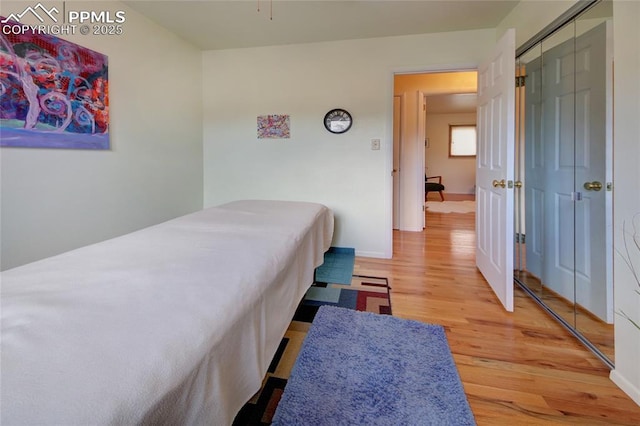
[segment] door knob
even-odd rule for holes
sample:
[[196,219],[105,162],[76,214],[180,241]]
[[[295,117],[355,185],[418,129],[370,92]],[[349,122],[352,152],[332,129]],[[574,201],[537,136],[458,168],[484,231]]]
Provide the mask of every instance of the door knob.
[[523,185],[521,181],[516,181],[515,180],[514,185],[516,188],[521,188]]
[[603,186],[602,183],[601,183],[597,181],[592,181],[594,182],[587,182],[583,185],[586,190],[591,191],[591,190],[595,191],[599,191],[601,190]]
[[497,180],[493,180],[492,183],[493,187],[495,188],[499,187],[504,188],[506,187],[506,184],[505,179],[503,179],[499,181]]

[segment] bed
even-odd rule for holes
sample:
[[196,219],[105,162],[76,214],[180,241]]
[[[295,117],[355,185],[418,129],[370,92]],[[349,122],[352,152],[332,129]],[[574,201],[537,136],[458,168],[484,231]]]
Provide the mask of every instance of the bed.
[[190,214],[161,224],[3,272],[1,278],[1,424],[6,425],[62,424],[66,425],[133,424],[228,425],[245,402],[259,389],[262,379],[301,298],[312,282],[314,268],[320,265],[333,235],[333,215],[327,207],[314,203],[274,201],[237,201]]

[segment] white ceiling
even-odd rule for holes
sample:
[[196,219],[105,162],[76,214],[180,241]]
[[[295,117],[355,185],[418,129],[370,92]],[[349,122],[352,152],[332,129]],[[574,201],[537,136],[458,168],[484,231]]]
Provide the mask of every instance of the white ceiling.
[[225,49],[329,41],[490,28],[495,28],[499,23],[517,4],[518,0],[415,0],[411,1],[391,0],[346,1],[338,0],[300,0],[294,1],[248,0],[170,1],[132,0],[124,3],[203,50]]

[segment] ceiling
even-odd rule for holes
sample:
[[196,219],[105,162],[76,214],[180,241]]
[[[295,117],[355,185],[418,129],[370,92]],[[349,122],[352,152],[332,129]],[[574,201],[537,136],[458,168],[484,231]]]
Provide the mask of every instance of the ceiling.
[[463,94],[452,94],[432,95],[426,96],[426,109],[428,114],[441,114],[464,113],[475,113],[477,106],[477,93],[465,93]]
[[188,0],[170,1],[132,0],[123,3],[203,50],[213,50],[354,39],[493,28],[516,6],[518,0],[415,0],[411,1],[391,0],[346,1],[338,0],[308,0],[286,1],[276,0],[192,1]]

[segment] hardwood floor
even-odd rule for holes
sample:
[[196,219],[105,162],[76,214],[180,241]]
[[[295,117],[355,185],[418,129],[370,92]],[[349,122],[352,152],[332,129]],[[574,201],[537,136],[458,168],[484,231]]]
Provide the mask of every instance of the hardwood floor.
[[586,309],[577,304],[575,305],[541,283],[539,279],[525,271],[515,271],[514,276],[518,278],[548,306],[561,317],[570,324],[575,324],[576,329],[607,357],[611,361],[615,360],[614,345],[614,325],[605,323],[599,318],[592,314]]
[[394,232],[394,257],[390,260],[356,257],[355,274],[386,276],[390,279],[393,316],[443,325],[469,401],[478,425],[640,425],[640,408],[610,381],[608,368],[543,311],[521,290],[515,288],[515,310],[512,314],[504,311],[488,285],[475,266],[475,214],[455,214],[427,213],[425,232]]

